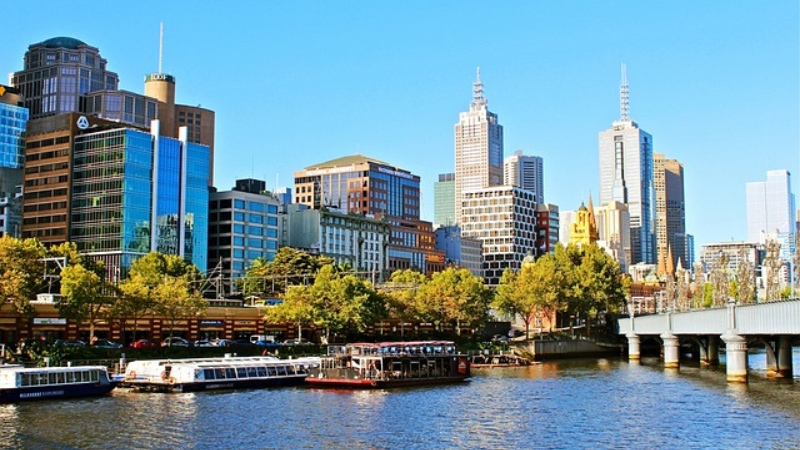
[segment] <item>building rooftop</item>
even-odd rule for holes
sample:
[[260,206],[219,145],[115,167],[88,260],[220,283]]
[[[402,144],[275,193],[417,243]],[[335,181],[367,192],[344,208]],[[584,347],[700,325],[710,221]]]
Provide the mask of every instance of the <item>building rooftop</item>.
[[388,163],[372,158],[360,154],[356,154],[339,158],[322,163],[313,165],[305,168],[305,170],[321,169],[326,168],[346,166],[370,162],[391,167],[392,165]]
[[57,48],[76,49],[81,46],[87,46],[87,44],[77,39],[69,37],[55,37],[44,41],[38,44],[50,48]]

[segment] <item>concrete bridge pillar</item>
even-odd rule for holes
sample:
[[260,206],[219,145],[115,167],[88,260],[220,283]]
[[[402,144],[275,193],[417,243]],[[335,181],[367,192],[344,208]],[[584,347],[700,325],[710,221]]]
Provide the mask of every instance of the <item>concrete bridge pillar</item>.
[[792,347],[792,340],[790,336],[780,336],[775,341],[775,347],[773,347],[771,342],[767,341],[764,343],[768,346],[766,355],[767,371],[767,376],[773,378],[793,378]]
[[719,346],[720,338],[717,336],[708,336],[707,363],[709,365],[718,365],[720,361],[719,356]]
[[640,361],[640,337],[631,331],[625,335],[628,340],[628,359],[634,361]]
[[745,338],[735,333],[735,330],[729,330],[721,337],[726,345],[726,373],[728,382],[743,383],[747,383],[748,369],[747,343]]
[[679,367],[679,358],[680,354],[679,349],[679,338],[669,331],[668,331],[659,336],[662,338],[663,342],[664,367],[670,369],[674,369]]

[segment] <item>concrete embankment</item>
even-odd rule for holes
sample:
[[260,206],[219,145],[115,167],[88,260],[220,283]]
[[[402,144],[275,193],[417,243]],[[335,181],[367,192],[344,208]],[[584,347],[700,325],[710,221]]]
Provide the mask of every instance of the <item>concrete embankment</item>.
[[609,356],[620,355],[622,351],[622,346],[618,344],[607,344],[581,340],[535,340],[514,345],[515,352],[534,360],[578,357]]

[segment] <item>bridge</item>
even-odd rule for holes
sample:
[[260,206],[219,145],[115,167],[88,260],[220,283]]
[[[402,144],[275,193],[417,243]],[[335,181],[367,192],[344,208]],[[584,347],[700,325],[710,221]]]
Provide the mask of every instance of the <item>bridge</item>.
[[800,299],[743,305],[737,305],[731,298],[726,307],[682,312],[671,312],[622,318],[618,320],[619,333],[628,339],[628,355],[630,360],[639,360],[641,339],[654,338],[661,343],[665,368],[679,368],[681,342],[690,342],[699,345],[701,365],[719,364],[720,340],[725,344],[726,358],[726,373],[728,382],[747,382],[748,371],[747,346],[758,343],[766,347],[767,376],[779,378],[793,378],[792,355],[792,341],[800,335]]

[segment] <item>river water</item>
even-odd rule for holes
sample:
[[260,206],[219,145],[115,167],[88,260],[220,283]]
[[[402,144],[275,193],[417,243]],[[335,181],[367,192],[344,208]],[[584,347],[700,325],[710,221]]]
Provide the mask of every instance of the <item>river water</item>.
[[[66,401],[45,401],[0,406],[0,448],[39,449],[303,449],[509,449],[614,448],[637,449],[707,448],[720,449],[777,449],[800,448],[800,378],[788,381],[767,380],[763,375],[764,353],[750,355],[750,364],[755,370],[748,385],[727,385],[723,369],[704,369],[684,363],[679,372],[665,371],[656,359],[644,359],[641,364],[630,364],[620,359],[582,359],[540,364],[528,367],[474,371],[474,378],[468,384],[380,391],[335,391],[304,388],[289,388],[180,394],[148,394],[117,392],[107,397]],[[795,353],[794,365],[800,371],[800,353]]]

